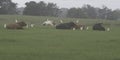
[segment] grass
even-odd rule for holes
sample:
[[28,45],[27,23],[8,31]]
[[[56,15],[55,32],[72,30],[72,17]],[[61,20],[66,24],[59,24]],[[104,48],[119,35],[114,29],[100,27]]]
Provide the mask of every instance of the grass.
[[119,30],[114,30],[109,32],[91,31],[93,30],[87,31],[81,31],[77,30],[75,31],[69,30],[65,30],[47,29],[41,29],[36,28],[34,29],[16,30],[1,30],[0,35],[0,60],[119,60],[120,58],[120,51],[119,53],[120,48],[119,47],[120,39],[119,35],[120,36]]
[[107,20],[95,19],[84,19],[70,18],[59,18],[51,17],[37,16],[31,16],[17,15],[0,15],[0,24],[3,24],[1,25],[8,23],[6,24],[15,22],[16,18],[18,21],[24,21],[28,24],[32,23],[37,25],[41,25],[40,24],[48,19],[56,22],[57,23],[59,23],[60,20],[63,20],[63,22],[70,22],[71,21],[76,22],[74,21],[79,20],[80,23],[88,25],[92,25],[98,22],[102,22],[107,25],[119,25],[120,27],[120,21]]
[[[120,43],[120,28],[118,27],[110,27],[112,28],[111,31],[95,31],[91,30],[91,29],[87,31],[83,31],[75,30],[76,31],[70,30],[58,30],[54,28],[49,27],[45,27],[39,26],[41,27],[30,28],[22,30],[11,30],[3,29],[1,25],[0,32],[0,60],[120,60],[120,47],[119,49]],[[31,19],[37,19],[33,21],[35,22],[40,20],[36,20],[40,17],[31,17]],[[22,19],[30,19],[30,16],[23,16],[25,18],[21,18]],[[12,17],[7,17],[12,19],[16,16],[10,16]],[[4,21],[1,22],[7,22],[8,20]],[[0,17],[1,19],[5,19],[7,18],[2,18]],[[47,18],[43,17],[43,20]],[[20,18],[21,17],[21,16],[17,16]],[[26,20],[29,21],[31,22],[31,20]],[[51,16],[50,19],[52,19]],[[11,22],[13,21],[11,20],[10,20]],[[57,19],[56,17],[55,19]]]

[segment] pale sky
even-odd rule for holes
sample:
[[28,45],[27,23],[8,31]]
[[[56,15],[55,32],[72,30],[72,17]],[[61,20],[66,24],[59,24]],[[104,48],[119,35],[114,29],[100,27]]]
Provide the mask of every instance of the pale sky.
[[56,3],[59,8],[66,8],[77,7],[81,7],[85,4],[89,4],[95,7],[100,7],[100,8],[104,5],[111,9],[120,9],[120,0],[12,0],[13,2],[18,3],[18,7],[25,7],[24,3],[25,5],[25,2],[34,1],[38,2],[43,1],[47,3],[50,2]]

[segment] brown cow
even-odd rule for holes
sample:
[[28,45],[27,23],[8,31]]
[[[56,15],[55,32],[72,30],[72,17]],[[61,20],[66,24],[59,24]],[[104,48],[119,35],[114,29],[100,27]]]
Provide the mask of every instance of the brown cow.
[[86,26],[83,24],[77,24],[76,29],[85,30],[87,30],[87,26]]
[[20,22],[19,22],[11,24],[6,25],[6,28],[9,29],[23,29],[23,25],[24,26],[28,25],[24,22],[22,21]]

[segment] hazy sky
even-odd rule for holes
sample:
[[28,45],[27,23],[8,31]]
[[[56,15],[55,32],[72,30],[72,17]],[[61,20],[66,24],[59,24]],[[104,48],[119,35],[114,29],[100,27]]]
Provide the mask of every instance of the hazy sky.
[[61,8],[67,8],[76,7],[80,7],[84,5],[85,4],[89,4],[95,7],[100,7],[100,8],[104,5],[108,7],[108,8],[115,9],[120,9],[120,0],[12,0],[13,2],[18,3],[18,7],[25,7],[24,3],[25,5],[25,2],[33,1],[40,2],[38,1],[43,1],[47,3],[48,2],[52,2],[57,4],[57,6],[59,6]]

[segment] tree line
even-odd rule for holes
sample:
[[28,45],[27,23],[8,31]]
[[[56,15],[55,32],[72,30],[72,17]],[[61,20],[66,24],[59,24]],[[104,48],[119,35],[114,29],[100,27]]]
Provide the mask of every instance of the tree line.
[[16,7],[17,4],[12,2],[11,0],[0,0],[0,14],[16,14],[17,13],[16,9],[17,5]]
[[67,17],[76,18],[84,18],[97,19],[105,19],[112,20],[116,20],[120,18],[120,10],[118,9],[114,10],[107,8],[109,7],[104,6],[101,8],[97,8],[87,4],[87,5],[82,6],[82,8],[70,8],[68,11]]
[[23,12],[24,15],[31,15],[44,16],[57,16],[57,14],[59,10],[56,4],[52,3],[48,3],[48,4],[42,1],[38,3],[34,2],[35,1],[32,1],[25,3],[26,6]]
[[[38,2],[38,3],[34,1],[29,1],[31,2],[27,2],[25,3],[26,7],[25,6],[23,12],[22,10],[23,15],[27,15],[40,16],[47,16],[62,17],[77,18],[83,18],[98,19],[104,19],[115,20],[120,19],[120,10],[118,9],[114,10],[107,8],[109,7],[103,6],[102,8],[94,7],[88,4],[84,5],[80,8],[74,8],[76,7],[72,8],[68,9],[68,8],[61,9],[54,3],[46,3],[43,1]],[[0,0],[0,14],[18,14],[20,12],[17,8],[17,3],[15,3],[10,0]]]

